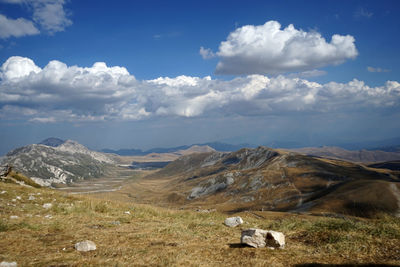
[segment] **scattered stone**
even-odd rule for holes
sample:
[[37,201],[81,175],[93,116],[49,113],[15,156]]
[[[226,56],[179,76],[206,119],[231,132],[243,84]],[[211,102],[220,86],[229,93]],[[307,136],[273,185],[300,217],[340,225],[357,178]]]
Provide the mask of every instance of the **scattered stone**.
[[19,196],[16,197],[17,200],[21,200],[21,197]]
[[36,198],[32,195],[30,195],[28,199],[29,200],[35,200]]
[[229,217],[231,218],[226,218],[224,222],[225,225],[229,227],[235,227],[241,224],[243,224],[243,221],[241,217]]
[[130,211],[125,211],[124,214],[126,214],[130,215],[131,214]]
[[0,267],[17,267],[17,262],[9,262],[3,261],[0,263]]
[[20,217],[18,216],[13,215],[9,217],[11,218],[9,219],[18,219]]
[[51,219],[52,217],[52,215],[46,215],[45,218]]
[[4,190],[0,192],[0,194],[4,194],[8,192],[6,191],[4,191]]
[[43,208],[48,209],[52,208],[53,204],[52,206],[52,203],[45,203],[44,205],[43,203]]
[[79,242],[75,244],[75,249],[79,251],[85,251],[83,252],[94,250],[96,250],[96,246],[95,243],[89,240],[84,240],[86,241]]
[[16,202],[16,199],[12,199],[12,202]]
[[196,212],[205,213],[209,213],[214,212],[217,210],[215,209],[197,209]]
[[266,247],[274,249],[277,248],[284,248],[285,244],[285,237],[283,233],[270,230],[265,230],[253,228],[249,228],[251,229],[244,230],[242,231],[241,238],[241,243],[244,244],[257,248]]

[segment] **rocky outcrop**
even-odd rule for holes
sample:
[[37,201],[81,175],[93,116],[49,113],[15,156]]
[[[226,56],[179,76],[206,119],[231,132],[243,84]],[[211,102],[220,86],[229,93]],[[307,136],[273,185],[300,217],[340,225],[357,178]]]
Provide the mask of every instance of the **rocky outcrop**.
[[248,245],[252,247],[259,248],[266,247],[274,249],[277,248],[284,248],[285,244],[285,237],[283,233],[270,230],[265,230],[253,228],[245,230],[243,230],[241,236],[241,243],[244,244]]

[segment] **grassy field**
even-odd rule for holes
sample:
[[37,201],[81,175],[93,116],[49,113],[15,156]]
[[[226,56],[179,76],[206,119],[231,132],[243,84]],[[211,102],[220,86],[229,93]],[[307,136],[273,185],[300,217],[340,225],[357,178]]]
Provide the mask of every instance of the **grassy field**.
[[[174,265],[197,266],[288,266],[310,263],[349,264],[364,263],[400,264],[400,218],[384,216],[374,219],[340,218],[331,218],[272,212],[244,212],[239,214],[245,221],[244,225],[231,229],[222,224],[228,215],[216,212],[204,213],[188,210],[177,210],[124,202],[102,200],[89,197],[75,196],[43,188],[29,188],[12,184],[0,183],[0,261],[15,261],[21,266],[169,266]],[[286,248],[281,250],[256,249],[239,245],[241,229],[253,227],[282,231],[286,236]],[[98,250],[88,252],[79,252],[74,249],[74,244],[85,239],[95,241]],[[42,208],[45,203],[53,203],[50,209]]]

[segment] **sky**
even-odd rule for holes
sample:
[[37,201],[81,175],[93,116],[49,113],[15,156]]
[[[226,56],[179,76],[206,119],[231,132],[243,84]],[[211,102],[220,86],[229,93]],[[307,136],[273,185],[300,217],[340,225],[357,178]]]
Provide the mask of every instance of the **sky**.
[[0,0],[0,156],[15,147],[38,142],[49,137],[75,140],[93,149],[102,149],[170,147],[188,144],[218,141],[232,143],[249,143],[258,145],[305,146],[335,145],[386,140],[400,137],[400,48],[400,33],[400,1],[336,1],[164,1],[6,0]]

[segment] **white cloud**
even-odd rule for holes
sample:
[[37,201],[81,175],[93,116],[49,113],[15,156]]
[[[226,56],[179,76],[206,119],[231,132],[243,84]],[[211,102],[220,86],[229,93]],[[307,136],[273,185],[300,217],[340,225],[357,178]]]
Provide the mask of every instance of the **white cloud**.
[[156,79],[139,81],[123,67],[109,67],[104,63],[98,62],[89,67],[68,66],[60,61],[51,61],[43,68],[37,67],[31,59],[19,57],[11,57],[1,66],[0,97],[0,109],[3,118],[21,118],[34,122],[79,121],[140,120],[157,117],[222,117],[230,115],[251,116],[266,115],[285,116],[290,113],[303,114],[336,112],[346,114],[350,112],[375,112],[389,108],[400,110],[400,83],[396,81],[388,81],[383,86],[371,87],[356,79],[347,83],[339,83],[333,82],[322,84],[295,77],[287,76],[268,77],[263,75],[251,75],[228,80],[213,80],[208,76],[203,78],[186,76],[171,77],[161,77]]
[[377,73],[386,72],[390,72],[390,70],[388,69],[379,68],[379,67],[377,68],[368,66],[367,69],[368,72],[379,72]]
[[342,35],[334,34],[329,43],[322,37],[320,33],[314,31],[306,32],[302,30],[297,30],[292,24],[281,30],[281,25],[276,21],[269,21],[262,25],[257,26],[251,25],[243,26],[230,33],[226,41],[220,42],[219,51],[215,54],[221,59],[216,68],[216,74],[276,74],[288,72],[299,72],[315,69],[323,66],[340,64],[349,59],[354,59],[358,54],[357,50],[354,43],[355,41],[354,37],[350,35]]
[[205,48],[201,46],[199,52],[203,59],[210,59],[215,57],[216,56],[214,52],[210,49],[209,48]]
[[66,2],[63,0],[34,0],[30,2],[33,7],[33,18],[36,23],[40,24],[42,28],[51,33],[62,31],[68,26],[72,25],[72,21],[68,18],[63,6]]
[[[51,34],[62,31],[68,26],[72,25],[72,21],[68,18],[68,14],[64,9],[65,0],[0,0],[0,2],[11,4],[17,4],[29,7],[32,12],[32,20],[43,30]],[[12,36],[18,37],[26,35],[39,34],[39,31],[32,21],[22,18],[15,20],[8,19],[6,26],[3,26],[5,19],[0,17],[0,28],[0,38],[7,38],[8,36]],[[3,31],[9,35],[5,37],[2,37],[2,33]]]
[[27,20],[23,18],[14,19],[10,19],[5,16],[0,14],[0,38],[4,38],[3,39],[11,37],[20,37],[28,35],[35,35],[40,33],[38,29],[33,25],[32,21]]
[[31,73],[37,73],[41,71],[41,69],[37,66],[35,64],[31,59],[23,57],[18,56],[14,56],[12,57],[11,57],[2,65],[1,70],[1,75],[0,77],[4,80],[9,80],[22,77],[27,76]]

